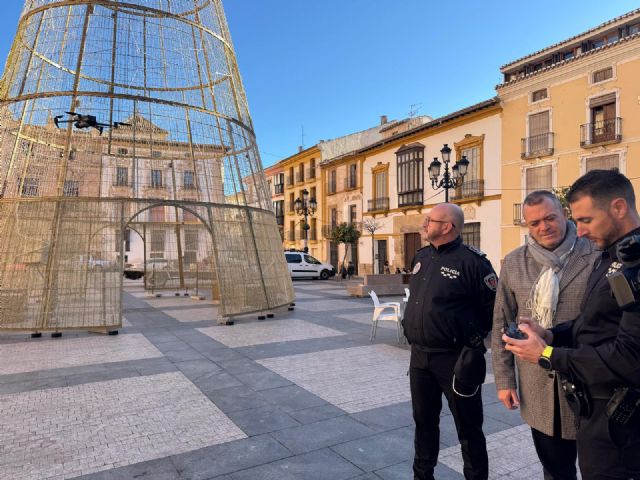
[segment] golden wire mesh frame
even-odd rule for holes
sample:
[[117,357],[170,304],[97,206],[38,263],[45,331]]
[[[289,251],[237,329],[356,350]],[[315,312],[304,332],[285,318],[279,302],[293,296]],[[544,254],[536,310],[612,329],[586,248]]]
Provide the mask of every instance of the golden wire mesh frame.
[[[121,295],[127,231],[135,231],[144,240],[144,263],[156,262],[146,283],[158,288],[170,281],[185,289],[198,284],[220,294],[220,315],[225,316],[272,309],[292,302],[293,294],[236,59],[220,0],[26,0],[0,87],[0,329],[57,330],[68,328],[110,328],[122,325]],[[155,265],[164,261],[166,268],[157,273]]]

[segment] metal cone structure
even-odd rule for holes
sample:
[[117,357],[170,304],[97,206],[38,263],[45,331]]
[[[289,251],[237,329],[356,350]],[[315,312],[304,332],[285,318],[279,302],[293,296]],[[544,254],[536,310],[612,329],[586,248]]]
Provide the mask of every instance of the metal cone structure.
[[220,299],[220,317],[273,309],[293,301],[293,290],[285,261],[231,39],[220,0],[26,0],[0,89],[0,329],[51,331],[66,329],[111,329],[121,326],[123,274],[126,258],[138,254],[145,270],[146,289],[207,290]]

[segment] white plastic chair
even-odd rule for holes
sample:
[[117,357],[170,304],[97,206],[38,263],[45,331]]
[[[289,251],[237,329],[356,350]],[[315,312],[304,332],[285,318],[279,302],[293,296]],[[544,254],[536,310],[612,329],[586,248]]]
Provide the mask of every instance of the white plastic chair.
[[[401,308],[399,302],[380,302],[375,291],[371,290],[369,293],[374,303],[374,310],[372,320],[372,326],[370,338],[371,342],[376,334],[378,320],[396,321],[397,326],[397,337],[399,344],[401,340]],[[392,313],[386,311],[391,309]]]

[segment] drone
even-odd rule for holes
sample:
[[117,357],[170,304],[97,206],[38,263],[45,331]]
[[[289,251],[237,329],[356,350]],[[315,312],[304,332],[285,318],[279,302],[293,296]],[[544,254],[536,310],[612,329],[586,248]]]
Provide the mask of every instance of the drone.
[[60,124],[67,123],[73,123],[75,127],[79,129],[94,128],[99,131],[101,136],[105,128],[111,128],[116,129],[122,126],[131,126],[130,124],[122,122],[115,122],[112,124],[98,122],[96,116],[79,114],[74,112],[64,112],[71,117],[65,120],[61,120],[66,115],[61,115],[54,117],[55,127],[60,128]]

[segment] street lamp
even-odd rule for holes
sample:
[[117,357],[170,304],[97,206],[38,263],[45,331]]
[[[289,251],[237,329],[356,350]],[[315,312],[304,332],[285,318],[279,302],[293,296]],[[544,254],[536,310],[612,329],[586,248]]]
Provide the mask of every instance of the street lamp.
[[309,198],[309,193],[306,188],[301,192],[302,198],[297,198],[294,203],[295,211],[297,214],[304,217],[304,222],[302,228],[304,232],[304,247],[303,249],[305,253],[308,253],[308,248],[307,244],[308,240],[308,234],[309,226],[307,222],[307,217],[314,214],[317,207],[317,203],[315,198]]
[[[451,174],[449,171],[449,166],[451,150],[446,143],[444,147],[440,150],[443,162],[441,162],[435,157],[428,168],[433,189],[441,188],[445,188],[445,202],[449,201],[448,189],[455,188],[462,184],[468,169],[469,163],[465,155],[451,167]],[[438,180],[442,163],[444,162],[445,169],[442,179]]]

